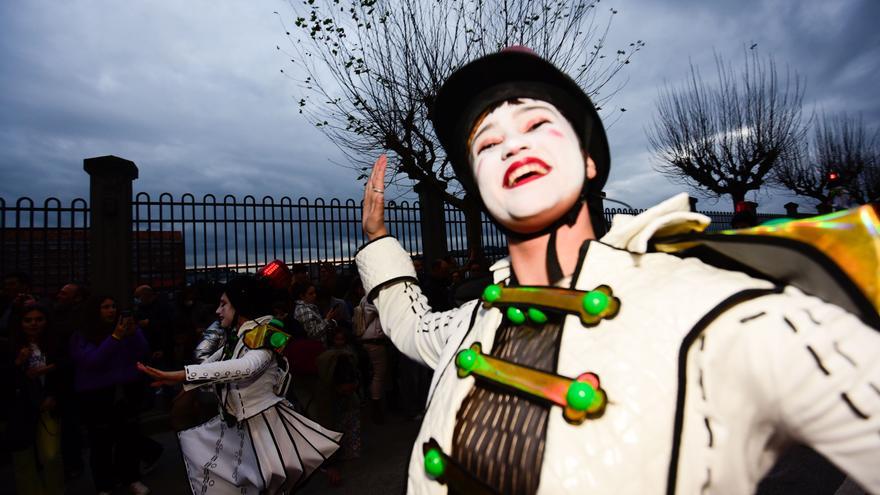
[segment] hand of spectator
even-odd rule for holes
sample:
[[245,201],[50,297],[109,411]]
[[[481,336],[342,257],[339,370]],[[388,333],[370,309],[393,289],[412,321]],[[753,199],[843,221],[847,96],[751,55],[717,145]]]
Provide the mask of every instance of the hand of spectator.
[[143,320],[138,320],[137,325],[143,329],[147,329],[149,326],[150,320],[148,319],[141,319]]
[[169,385],[175,385],[184,381],[185,379],[185,370],[171,371],[164,371],[145,365],[139,362],[137,364],[137,369],[153,378],[154,380],[151,384],[152,387],[157,387]]
[[363,230],[369,241],[388,234],[384,220],[384,192],[385,188],[384,181],[386,173],[387,159],[386,155],[382,154],[375,162],[369,179],[366,183],[363,202],[362,221]]
[[45,374],[52,371],[56,368],[56,364],[50,364],[48,365],[38,366],[27,370],[26,375],[30,378],[34,378]]
[[330,320],[335,320],[338,315],[338,307],[334,306],[332,306],[328,311],[325,317],[325,319]]
[[118,340],[125,338],[134,334],[135,329],[134,320],[130,317],[123,317],[119,319],[119,320],[115,329],[112,336]]
[[32,350],[30,346],[21,348],[15,360],[15,365],[20,366],[27,362],[30,357],[32,353]]

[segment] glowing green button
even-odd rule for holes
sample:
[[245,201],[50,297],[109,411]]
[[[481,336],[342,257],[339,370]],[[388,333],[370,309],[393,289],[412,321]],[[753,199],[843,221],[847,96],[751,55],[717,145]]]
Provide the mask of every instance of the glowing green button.
[[436,449],[431,449],[424,455],[424,463],[426,472],[432,477],[435,478],[442,476],[445,470],[445,463],[440,452]]
[[595,391],[590,384],[582,382],[574,381],[569,387],[566,397],[566,399],[568,406],[577,411],[584,411],[590,406],[595,396]]
[[476,365],[477,358],[478,356],[477,352],[471,349],[464,349],[459,352],[456,358],[456,363],[459,368],[467,372],[472,371]]
[[529,308],[527,312],[529,318],[533,323],[541,324],[545,323],[548,319],[545,313],[535,308]]
[[526,317],[522,310],[511,305],[507,310],[506,314],[508,319],[515,324],[519,325],[525,322]]
[[494,302],[500,298],[502,290],[500,286],[496,284],[491,284],[486,287],[483,292],[482,297],[484,301],[490,303]]
[[609,303],[609,298],[605,293],[598,290],[594,290],[588,292],[583,299],[583,305],[586,312],[594,316],[599,314],[607,308]]
[[271,335],[270,339],[270,343],[272,347],[277,348],[283,347],[287,343],[288,337],[284,334],[276,332]]

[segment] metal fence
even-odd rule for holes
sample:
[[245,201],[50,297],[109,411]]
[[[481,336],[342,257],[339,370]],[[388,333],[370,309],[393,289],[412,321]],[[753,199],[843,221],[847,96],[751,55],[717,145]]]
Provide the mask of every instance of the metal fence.
[[[302,197],[295,201],[288,197],[277,200],[268,196],[259,201],[249,195],[240,199],[228,194],[220,200],[210,193],[197,200],[192,194],[184,194],[178,201],[165,192],[155,199],[146,193],[138,193],[133,203],[134,263],[138,281],[161,287],[180,286],[183,272],[188,283],[200,280],[221,280],[236,272],[253,272],[276,258],[291,264],[306,264],[331,263],[348,269],[357,250],[365,241],[360,222],[361,206],[359,201],[319,198],[312,201]],[[389,202],[386,206],[386,221],[389,232],[397,238],[411,254],[423,252],[418,202]],[[465,257],[467,244],[464,214],[448,204],[445,210],[447,242],[450,252],[460,257]],[[500,246],[501,233],[488,219],[484,219],[484,239],[494,241],[493,247]]]
[[[144,192],[137,194],[132,204],[132,268],[137,283],[148,283],[159,288],[172,289],[201,280],[223,280],[233,273],[255,271],[274,259],[314,266],[325,261],[349,269],[355,252],[365,241],[360,224],[360,201],[319,198],[315,200],[265,197],[259,201],[251,195],[239,199],[229,194],[220,199],[210,193],[198,199],[190,193],[176,199],[167,192],[154,197]],[[50,295],[68,281],[88,282],[88,237],[89,207],[84,199],[77,198],[64,207],[57,198],[49,198],[40,206],[26,196],[9,205],[0,197],[0,238],[3,242],[0,260],[0,273],[25,272],[33,277],[34,292]],[[423,252],[418,202],[389,202],[386,208],[387,228],[411,254]],[[467,258],[467,241],[464,213],[450,205],[445,205],[446,235],[449,252],[461,262]],[[486,257],[493,261],[506,255],[505,237],[485,215],[481,229]],[[729,212],[706,212],[713,220],[710,231],[728,228],[733,214]],[[618,213],[639,213],[644,210],[611,208],[604,211],[606,222]],[[762,221],[777,215],[759,215]]]
[[19,271],[31,277],[34,293],[45,294],[58,289],[63,284],[72,281],[88,283],[88,247],[89,209],[86,201],[80,198],[74,199],[66,207],[56,198],[47,198],[40,206],[30,198],[24,197],[11,204],[0,198],[0,272],[5,275]]

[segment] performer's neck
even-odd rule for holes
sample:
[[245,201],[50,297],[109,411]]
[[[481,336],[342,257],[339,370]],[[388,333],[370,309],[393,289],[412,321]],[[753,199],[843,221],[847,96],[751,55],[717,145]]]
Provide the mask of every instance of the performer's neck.
[[[546,262],[547,254],[547,247],[550,237],[549,233],[541,236],[525,240],[508,237],[508,241],[511,265],[520,285],[550,285]],[[590,220],[586,204],[579,213],[575,223],[571,226],[562,225],[557,232],[556,246],[558,259],[563,275],[567,277],[573,274],[577,264],[580,248],[586,240],[595,239],[595,235]]]

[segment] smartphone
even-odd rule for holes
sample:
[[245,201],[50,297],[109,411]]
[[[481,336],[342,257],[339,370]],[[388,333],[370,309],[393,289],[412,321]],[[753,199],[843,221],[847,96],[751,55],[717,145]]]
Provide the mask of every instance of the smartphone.
[[133,315],[131,310],[122,310],[120,313],[120,317],[121,319],[132,318]]

